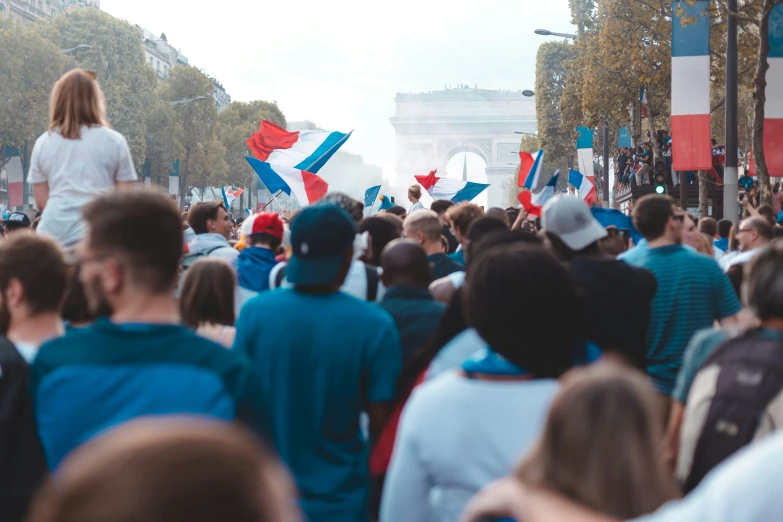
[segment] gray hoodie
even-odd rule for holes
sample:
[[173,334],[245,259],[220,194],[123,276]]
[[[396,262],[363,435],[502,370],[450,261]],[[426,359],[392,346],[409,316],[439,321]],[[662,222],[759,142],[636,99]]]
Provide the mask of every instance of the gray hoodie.
[[183,265],[187,265],[186,261],[189,258],[198,258],[206,256],[225,259],[233,263],[239,255],[239,252],[231,246],[226,238],[219,234],[213,233],[198,234],[188,245],[188,253],[183,258]]

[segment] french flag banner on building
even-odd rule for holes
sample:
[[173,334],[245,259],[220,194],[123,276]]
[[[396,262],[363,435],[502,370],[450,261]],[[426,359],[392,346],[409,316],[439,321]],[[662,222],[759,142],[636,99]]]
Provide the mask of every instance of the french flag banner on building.
[[593,145],[594,133],[592,129],[584,126],[575,128],[578,135],[577,141],[578,161],[578,171],[587,176],[594,177],[594,156]]
[[265,186],[274,194],[281,191],[296,199],[302,207],[311,205],[323,197],[328,191],[328,183],[315,174],[287,166],[273,165],[250,157],[246,158]]
[[579,172],[571,169],[569,171],[569,184],[576,188],[580,198],[584,200],[589,205],[594,205],[597,201],[597,194],[593,180]]
[[671,131],[673,167],[675,171],[710,170],[712,165],[710,106],[710,29],[709,2],[702,0],[695,0],[692,5],[686,1],[673,2],[672,45]]
[[317,173],[340,147],[347,141],[351,133],[346,134],[338,132],[322,131],[311,131],[289,132],[271,121],[262,120],[259,131],[252,135],[247,141],[248,146],[257,160],[279,166],[292,167],[299,170],[311,173]]
[[5,155],[10,158],[5,168],[7,174],[8,192],[9,208],[24,206],[24,179],[23,168],[20,155],[18,149],[13,149],[7,146],[5,150]]
[[433,199],[438,200],[442,199],[451,201],[455,203],[471,201],[490,186],[489,185],[470,182],[462,180],[443,178],[436,177],[437,171],[432,171],[426,176],[415,176],[416,180],[429,194]]
[[783,177],[783,4],[778,4],[771,12],[769,24],[769,39],[770,49],[768,57],[769,67],[766,74],[766,94],[764,128],[764,149],[768,172],[771,177]]
[[520,152],[519,183],[519,187],[524,187],[531,191],[536,189],[538,185],[543,166],[544,150],[541,150],[536,153]]

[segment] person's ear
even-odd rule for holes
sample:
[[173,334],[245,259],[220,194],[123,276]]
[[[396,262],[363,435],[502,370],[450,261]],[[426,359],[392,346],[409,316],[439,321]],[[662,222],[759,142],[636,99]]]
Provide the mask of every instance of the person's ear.
[[12,278],[8,283],[5,295],[6,305],[9,308],[15,308],[23,304],[25,297],[24,287],[21,282],[16,278]]

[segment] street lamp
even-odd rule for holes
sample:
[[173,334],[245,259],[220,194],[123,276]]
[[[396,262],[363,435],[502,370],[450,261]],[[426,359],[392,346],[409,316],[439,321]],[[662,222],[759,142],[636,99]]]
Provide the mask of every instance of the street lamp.
[[537,136],[537,133],[531,133],[519,131],[515,131],[515,134],[522,135]]
[[93,48],[90,45],[86,44],[80,44],[76,46],[77,47],[66,49],[61,49],[60,52],[61,55],[70,55],[83,50],[89,50]]
[[526,90],[522,91],[522,94],[527,97],[531,97],[535,96],[535,95],[534,91],[527,89],[529,90]]
[[575,40],[577,39],[577,35],[566,33],[562,33],[554,32],[544,29],[535,29],[534,33],[543,36],[555,36]]
[[205,96],[199,96],[191,98],[185,99],[184,99],[171,102],[170,105],[173,106],[183,105],[196,101],[207,99],[207,97]]

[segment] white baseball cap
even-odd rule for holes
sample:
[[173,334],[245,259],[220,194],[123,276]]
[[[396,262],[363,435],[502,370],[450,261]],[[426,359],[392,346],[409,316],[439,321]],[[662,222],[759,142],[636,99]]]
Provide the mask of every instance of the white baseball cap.
[[558,237],[569,248],[574,251],[580,251],[595,242],[606,237],[607,233],[605,229],[592,214],[586,203],[582,200],[573,196],[556,196],[548,201],[542,211],[542,226],[546,231]]

